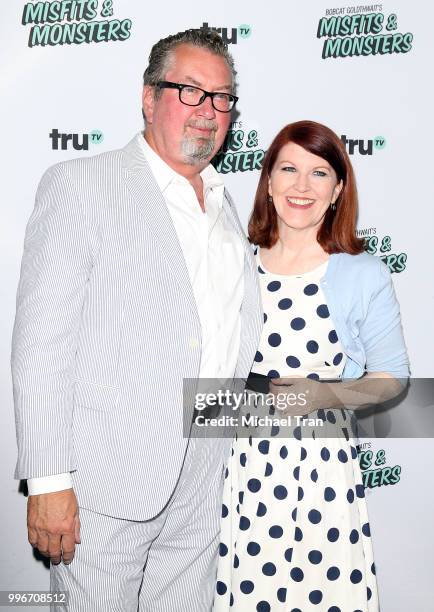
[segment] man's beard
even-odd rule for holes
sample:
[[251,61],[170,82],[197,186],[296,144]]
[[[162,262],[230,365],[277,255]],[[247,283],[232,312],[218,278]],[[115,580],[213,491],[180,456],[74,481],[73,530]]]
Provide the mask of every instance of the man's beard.
[[212,156],[215,146],[215,136],[216,126],[214,122],[206,120],[198,120],[187,124],[192,127],[196,127],[210,129],[214,130],[209,137],[195,137],[185,134],[181,141],[181,151],[184,157],[185,163],[192,165],[197,165],[209,160]]

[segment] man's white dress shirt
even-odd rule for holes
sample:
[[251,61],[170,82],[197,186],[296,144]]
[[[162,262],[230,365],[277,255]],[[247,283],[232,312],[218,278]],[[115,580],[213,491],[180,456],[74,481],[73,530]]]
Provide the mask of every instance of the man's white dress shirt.
[[[241,240],[229,220],[223,207],[224,187],[222,179],[211,164],[200,173],[203,183],[205,213],[201,208],[194,190],[190,182],[167,165],[142,138],[143,152],[167,205],[182,249],[194,294],[202,331],[202,346],[199,378],[220,379],[231,378],[234,373],[238,356],[240,337],[240,311],[244,290],[244,248]],[[61,473],[27,480],[29,495],[59,491],[73,487],[70,473]]]

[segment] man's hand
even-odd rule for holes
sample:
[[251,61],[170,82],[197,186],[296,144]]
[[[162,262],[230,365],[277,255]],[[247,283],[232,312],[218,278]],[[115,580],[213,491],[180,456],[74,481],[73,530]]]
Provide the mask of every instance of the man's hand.
[[37,548],[42,555],[49,557],[54,564],[58,564],[63,559],[64,564],[69,564],[73,560],[76,544],[80,543],[80,525],[77,500],[73,488],[51,493],[29,496],[28,501],[27,513],[28,539],[31,545]]

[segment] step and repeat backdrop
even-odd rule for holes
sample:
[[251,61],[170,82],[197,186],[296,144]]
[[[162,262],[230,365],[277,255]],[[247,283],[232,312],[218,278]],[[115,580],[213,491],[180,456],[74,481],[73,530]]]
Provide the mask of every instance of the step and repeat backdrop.
[[[30,1],[13,0],[1,6],[1,181],[2,203],[1,244],[2,277],[1,410],[2,451],[1,472],[2,507],[1,590],[48,589],[48,568],[26,542],[26,501],[19,483],[12,479],[16,455],[12,394],[9,369],[10,344],[25,225],[32,210],[37,183],[45,169],[56,162],[122,147],[143,127],[140,102],[142,76],[152,44],[160,38],[187,28],[215,28],[229,45],[237,66],[240,100],[227,139],[215,163],[235,199],[242,221],[246,227],[264,154],[275,133],[288,122],[304,119],[318,120],[334,129],[343,141],[355,167],[360,198],[359,235],[366,239],[366,250],[385,261],[393,275],[414,377],[433,377],[432,343],[434,338],[432,263],[433,226],[433,163],[432,28],[434,8],[428,3],[393,0],[376,4],[322,0],[302,3],[294,0],[246,0],[210,2],[143,2],[139,0],[90,0]],[[432,525],[434,495],[430,480],[434,467],[432,443],[407,415],[416,433],[412,439],[367,438],[361,442],[360,457],[368,499],[383,612],[425,612],[433,608],[432,583],[434,540]]]

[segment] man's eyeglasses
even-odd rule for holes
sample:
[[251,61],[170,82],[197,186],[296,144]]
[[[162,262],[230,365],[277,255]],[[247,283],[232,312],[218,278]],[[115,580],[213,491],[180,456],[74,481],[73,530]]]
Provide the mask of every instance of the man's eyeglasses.
[[155,84],[156,87],[163,88],[178,89],[180,103],[190,106],[198,106],[203,103],[206,98],[210,97],[214,109],[220,112],[230,112],[238,100],[238,97],[224,92],[209,92],[198,87],[186,84],[177,83],[166,81],[160,81]]

